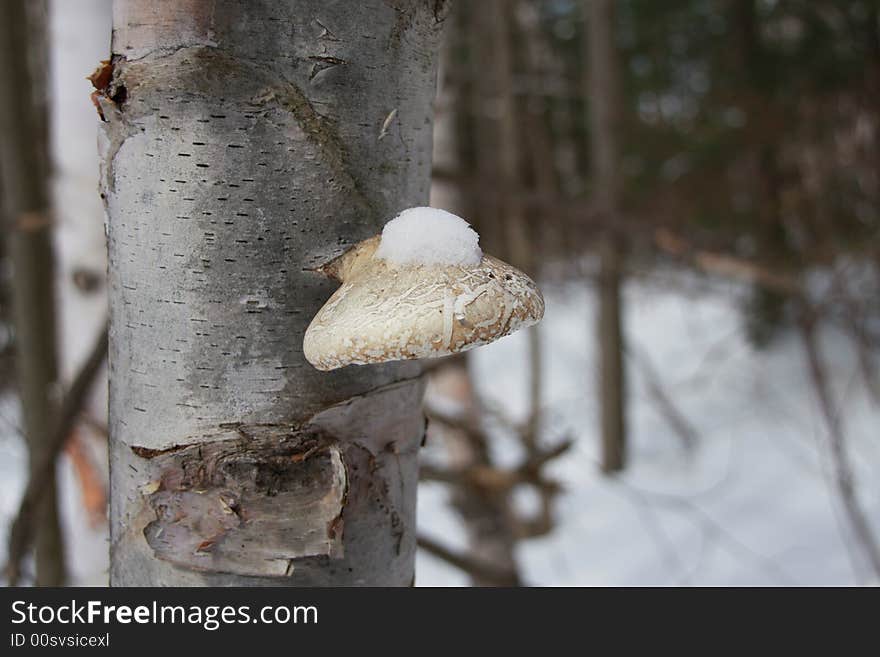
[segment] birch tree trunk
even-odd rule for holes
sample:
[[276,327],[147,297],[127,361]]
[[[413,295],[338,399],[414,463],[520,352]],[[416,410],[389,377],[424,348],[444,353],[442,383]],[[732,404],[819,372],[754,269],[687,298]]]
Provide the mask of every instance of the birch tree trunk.
[[622,249],[619,236],[613,227],[618,208],[620,189],[618,142],[617,138],[619,115],[621,110],[619,74],[615,41],[615,0],[586,0],[588,12],[588,84],[591,151],[596,205],[606,225],[599,245],[600,267],[598,286],[598,350],[600,362],[599,382],[602,446],[602,470],[607,473],[622,470],[625,464],[625,401],[626,389],[623,355],[624,350],[621,301],[621,273]]
[[424,429],[418,364],[398,363],[322,373],[309,366],[301,353],[304,328],[335,286],[311,270],[350,245],[379,231],[383,222],[405,207],[425,204],[428,198],[436,60],[445,9],[443,1],[405,0],[244,2],[115,0],[112,81],[103,88],[103,191],[107,205],[112,327],[110,353],[111,497],[111,584],[118,585],[411,585],[414,574],[417,455]]
[[[44,2],[26,3],[22,0],[0,2],[0,82],[5,90],[0,101],[0,178],[10,257],[12,263],[13,313],[15,332],[17,383],[20,397],[23,427],[29,450],[29,465],[31,474],[43,460],[51,437],[57,379],[57,361],[53,275],[54,261],[51,243],[51,222],[48,178],[49,172],[47,146],[48,114],[46,106],[46,7]],[[56,586],[64,583],[63,544],[58,515],[56,478],[52,477],[45,483],[48,488],[36,516],[35,559],[37,585]]]

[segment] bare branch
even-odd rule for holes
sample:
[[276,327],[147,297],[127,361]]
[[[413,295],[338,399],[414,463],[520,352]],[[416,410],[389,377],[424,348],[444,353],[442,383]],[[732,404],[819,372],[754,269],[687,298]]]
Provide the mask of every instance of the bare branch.
[[666,228],[660,228],[655,231],[654,242],[657,247],[669,254],[686,260],[705,272],[728,278],[754,283],[787,296],[797,297],[802,295],[801,286],[795,278],[784,272],[774,270],[755,261],[747,260],[727,254],[698,249]]
[[468,555],[454,551],[427,537],[421,535],[417,540],[418,546],[430,554],[465,572],[474,579],[483,581],[499,587],[515,587],[523,586],[516,572],[501,568]]
[[801,324],[801,335],[810,375],[827,427],[829,439],[829,450],[834,470],[833,474],[839,498],[855,535],[865,556],[876,576],[880,578],[880,547],[867,518],[858,501],[853,473],[841,420],[832,398],[816,335],[816,318],[807,310],[804,314]]
[[74,427],[78,416],[94,383],[107,354],[108,332],[105,327],[73,382],[61,405],[55,429],[42,459],[32,470],[28,484],[20,504],[17,516],[11,527],[6,569],[7,581],[10,586],[16,586],[21,576],[21,562],[32,542],[35,528],[34,523],[34,515],[47,489],[46,482],[54,477],[57,459]]
[[641,370],[650,396],[654,400],[659,411],[670,427],[679,437],[685,450],[690,451],[696,447],[698,439],[698,433],[676,406],[665,390],[659,376],[645,353],[637,353],[630,347],[627,351]]

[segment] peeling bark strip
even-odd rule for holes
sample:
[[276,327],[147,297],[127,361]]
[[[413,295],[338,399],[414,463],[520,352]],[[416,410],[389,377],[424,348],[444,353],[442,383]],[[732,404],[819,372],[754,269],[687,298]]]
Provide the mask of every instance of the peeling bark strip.
[[179,565],[205,570],[255,575],[283,575],[288,573],[290,559],[322,555],[340,558],[343,549],[341,517],[347,486],[347,479],[339,445],[329,443],[322,435],[302,436],[257,426],[258,434],[247,438],[243,427],[240,439],[192,446],[160,456],[160,478],[145,485],[143,489],[157,518],[143,530],[148,543],[158,557]]
[[[332,292],[333,284],[311,270],[330,255],[379,231],[384,221],[406,207],[425,204],[428,199],[434,82],[440,26],[431,0],[244,3],[225,0],[115,0],[112,64],[98,70],[96,100],[104,117],[102,189],[107,207],[111,306],[111,582],[116,585],[409,585],[413,578],[416,453],[422,432],[420,368],[411,362],[320,373],[302,358],[302,337],[308,321]],[[376,140],[391,110],[396,109],[394,139]]]

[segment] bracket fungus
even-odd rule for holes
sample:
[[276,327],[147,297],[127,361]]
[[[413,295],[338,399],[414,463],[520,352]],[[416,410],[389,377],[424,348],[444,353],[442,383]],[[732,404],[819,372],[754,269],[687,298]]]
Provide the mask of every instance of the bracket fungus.
[[446,211],[430,208],[409,208],[385,225],[382,234],[364,240],[318,270],[342,283],[313,319],[304,336],[303,348],[306,359],[319,370],[331,370],[348,365],[445,356],[483,345],[540,321],[544,311],[544,299],[533,281],[521,271],[479,250],[478,236],[464,220]]

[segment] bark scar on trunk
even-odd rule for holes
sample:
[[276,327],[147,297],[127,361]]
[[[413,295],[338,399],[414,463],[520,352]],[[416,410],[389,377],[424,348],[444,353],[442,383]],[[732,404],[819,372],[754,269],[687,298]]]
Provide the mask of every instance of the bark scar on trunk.
[[[323,115],[316,110],[308,96],[295,84],[289,82],[274,84],[265,88],[251,100],[256,107],[264,107],[274,102],[280,107],[291,113],[304,133],[320,148],[324,156],[325,163],[333,169],[339,179],[338,183],[351,194],[351,202],[359,206],[361,210],[369,213],[374,218],[380,215],[363,190],[352,172],[347,151],[338,133],[338,127],[332,118]],[[313,63],[319,63],[326,69],[341,65],[347,65],[347,61],[333,57],[310,57]]]
[[239,438],[186,447],[153,455],[149,462],[156,478],[141,490],[156,518],[144,528],[144,537],[158,558],[195,570],[258,576],[283,576],[290,573],[293,559],[321,556],[337,559],[343,557],[342,518],[348,487],[348,475],[342,451],[334,439],[313,430],[262,426],[238,427]]

